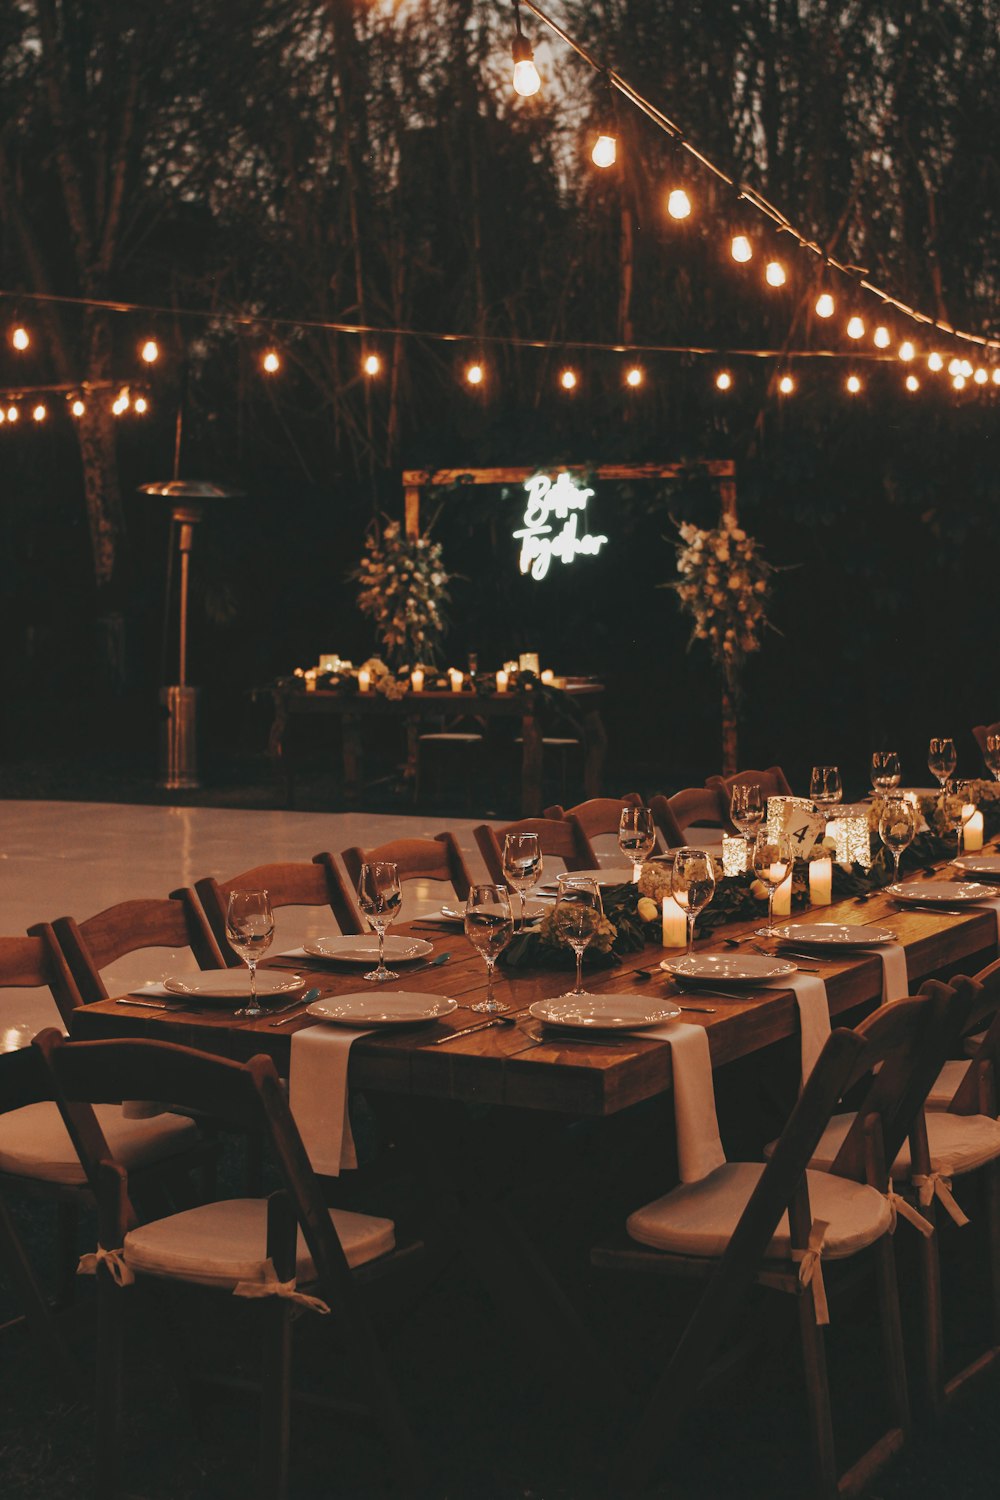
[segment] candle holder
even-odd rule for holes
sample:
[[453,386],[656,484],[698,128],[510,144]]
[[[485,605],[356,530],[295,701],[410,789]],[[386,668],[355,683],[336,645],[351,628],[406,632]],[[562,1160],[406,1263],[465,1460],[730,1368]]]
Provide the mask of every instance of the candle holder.
[[749,868],[749,853],[747,840],[741,836],[737,838],[724,833],[722,841],[722,853],[723,873],[724,877],[735,877],[746,873]]
[[827,823],[827,835],[835,841],[837,862],[843,864],[856,863],[868,870],[872,862],[868,807],[864,804],[842,806],[838,811],[838,816]]

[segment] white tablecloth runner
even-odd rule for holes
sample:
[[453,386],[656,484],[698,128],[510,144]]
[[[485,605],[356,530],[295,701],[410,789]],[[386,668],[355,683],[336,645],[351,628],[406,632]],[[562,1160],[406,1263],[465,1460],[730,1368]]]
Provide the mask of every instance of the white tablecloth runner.
[[357,1160],[348,1111],[348,1072],[350,1048],[357,1039],[369,1034],[371,1030],[354,1030],[337,1026],[316,1025],[299,1030],[292,1036],[289,1075],[289,1104],[313,1168],[320,1175],[339,1176],[341,1171],[357,1167]]
[[803,1084],[809,1075],[831,1031],[829,1004],[825,983],[820,976],[798,973],[762,986],[766,989],[786,990],[790,989],[794,992],[799,1013],[801,1042],[801,1080]]
[[726,1159],[720,1138],[716,1111],[713,1076],[706,1028],[677,1021],[673,1021],[635,1033],[644,1039],[655,1037],[671,1045],[673,1074],[673,1094],[679,1175],[683,1182],[698,1181],[725,1163]]
[[887,1004],[906,997],[909,992],[909,985],[905,950],[899,943],[881,944],[875,950],[881,960],[883,971],[882,1004]]

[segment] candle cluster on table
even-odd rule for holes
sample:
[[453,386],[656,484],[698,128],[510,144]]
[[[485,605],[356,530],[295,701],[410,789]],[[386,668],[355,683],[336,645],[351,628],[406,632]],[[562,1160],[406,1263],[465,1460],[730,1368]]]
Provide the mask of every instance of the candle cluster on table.
[[421,663],[393,672],[375,657],[358,668],[336,653],[322,653],[315,667],[294,669],[294,675],[308,692],[338,689],[353,682],[361,693],[386,692],[389,681],[394,685],[388,696],[398,697],[408,691],[417,694],[427,691],[475,692],[494,688],[497,693],[516,691],[525,677],[538,679],[545,687],[565,688],[566,680],[557,676],[552,668],[540,669],[538,652],[526,652],[518,658],[506,661],[501,669],[483,676],[477,674],[475,657],[470,655],[468,672],[453,666],[439,670]]

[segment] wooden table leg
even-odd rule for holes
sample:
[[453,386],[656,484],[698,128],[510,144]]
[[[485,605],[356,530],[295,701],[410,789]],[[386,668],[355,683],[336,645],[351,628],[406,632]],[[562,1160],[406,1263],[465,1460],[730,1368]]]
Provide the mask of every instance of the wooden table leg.
[[588,799],[602,796],[603,772],[606,755],[607,737],[602,718],[598,710],[592,710],[586,714],[584,721],[584,782],[585,794]]
[[274,717],[269,734],[268,750],[276,773],[284,776],[285,786],[285,806],[292,809],[294,803],[294,788],[290,746],[286,741],[289,718],[285,696],[279,692],[274,694]]
[[521,817],[539,817],[543,810],[543,744],[541,732],[530,697],[526,700],[522,716],[522,764],[521,787]]
[[342,746],[344,781],[344,797],[349,806],[355,806],[358,800],[361,781],[362,757],[361,717],[357,711],[344,712],[342,720]]
[[406,787],[416,798],[419,794],[419,785],[418,774],[419,768],[418,759],[419,753],[418,746],[420,727],[420,719],[418,715],[408,714],[404,720],[406,737],[407,757],[404,772],[404,780]]

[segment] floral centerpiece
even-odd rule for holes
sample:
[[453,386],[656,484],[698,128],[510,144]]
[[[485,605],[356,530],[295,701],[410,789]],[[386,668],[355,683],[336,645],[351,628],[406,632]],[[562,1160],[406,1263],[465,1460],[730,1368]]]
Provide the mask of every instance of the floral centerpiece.
[[774,629],[766,615],[775,568],[763,558],[758,543],[741,528],[734,517],[725,513],[719,527],[706,531],[686,521],[678,524],[677,565],[680,580],[662,586],[675,590],[682,607],[692,615],[693,625],[689,645],[706,640],[716,663],[733,679],[746,656],[760,649],[764,629]]
[[444,569],[441,544],[423,536],[406,535],[398,522],[388,522],[379,533],[373,530],[366,539],[364,554],[354,576],[359,582],[358,604],[362,612],[372,617],[382,651],[392,665],[432,664],[439,658],[446,625],[444,609],[449,600],[449,576]]

